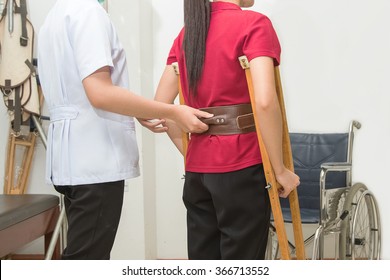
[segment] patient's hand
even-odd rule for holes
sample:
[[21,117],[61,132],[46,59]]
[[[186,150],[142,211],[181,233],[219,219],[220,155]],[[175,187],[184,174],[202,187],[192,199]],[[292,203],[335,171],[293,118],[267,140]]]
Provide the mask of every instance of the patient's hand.
[[163,119],[147,119],[137,118],[137,119],[141,125],[153,132],[156,133],[162,133],[167,131],[168,129],[169,128],[165,126],[166,121]]
[[286,168],[284,168],[282,172],[278,174],[275,174],[277,180],[281,186],[281,188],[277,190],[279,191],[279,196],[283,198],[287,198],[291,192],[292,191],[298,187],[300,183],[300,179],[299,176],[294,173]]

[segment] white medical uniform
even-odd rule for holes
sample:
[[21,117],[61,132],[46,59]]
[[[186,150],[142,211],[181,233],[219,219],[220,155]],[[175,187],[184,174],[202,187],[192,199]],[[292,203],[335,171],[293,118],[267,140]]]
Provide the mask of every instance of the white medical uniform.
[[50,111],[50,124],[48,134],[48,143],[46,169],[46,181],[55,185],[75,185],[117,181],[139,176],[139,167],[138,163],[139,155],[136,140],[134,118],[96,109],[90,104],[83,87],[82,80],[100,68],[106,66],[111,66],[111,77],[114,84],[128,89],[129,85],[125,53],[114,28],[106,12],[96,0],[58,0],[46,20],[39,33],[38,50],[38,70],[44,95]]

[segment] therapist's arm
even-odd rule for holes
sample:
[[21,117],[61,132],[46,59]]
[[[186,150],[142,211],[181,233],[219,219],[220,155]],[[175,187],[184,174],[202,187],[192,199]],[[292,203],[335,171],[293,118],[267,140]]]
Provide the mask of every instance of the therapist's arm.
[[207,113],[187,106],[168,104],[147,99],[137,95],[123,88],[113,85],[109,65],[98,70],[83,80],[83,85],[89,100],[94,107],[107,111],[139,118],[150,119],[169,119],[175,122],[183,131],[199,133],[206,131],[209,127],[198,119],[201,118],[207,118],[213,116]]
[[[167,65],[160,79],[157,89],[156,88],[155,100],[161,102],[172,104],[178,95],[179,90],[178,87],[178,77],[175,72],[173,67],[171,65]],[[169,120],[163,125],[168,127],[167,133],[171,140],[180,152],[184,155],[184,152],[182,138],[182,131],[179,126],[175,123]]]

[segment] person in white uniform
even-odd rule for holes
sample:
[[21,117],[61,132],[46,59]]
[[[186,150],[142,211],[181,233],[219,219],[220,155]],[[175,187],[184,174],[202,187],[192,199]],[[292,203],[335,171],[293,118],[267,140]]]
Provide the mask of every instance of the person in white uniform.
[[146,119],[159,119],[162,124],[166,118],[175,121],[184,131],[197,133],[206,131],[208,127],[198,119],[213,116],[186,106],[165,104],[144,98],[129,91],[127,64],[124,50],[118,38],[116,31],[107,14],[97,0],[57,0],[39,32],[38,47],[38,71],[44,95],[50,114],[46,168],[46,180],[64,195],[68,223],[67,246],[62,255],[62,259],[109,259],[120,218],[123,200],[124,180],[139,176],[138,153],[135,131],[134,117]]

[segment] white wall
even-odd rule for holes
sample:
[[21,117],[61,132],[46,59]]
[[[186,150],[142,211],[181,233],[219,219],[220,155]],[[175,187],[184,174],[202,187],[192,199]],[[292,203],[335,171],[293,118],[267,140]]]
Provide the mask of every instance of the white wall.
[[[385,214],[390,210],[386,200],[390,192],[386,185],[389,166],[390,150],[387,145],[390,141],[390,111],[386,109],[390,101],[387,82],[390,73],[387,68],[390,63],[390,33],[384,31],[390,24],[390,19],[386,14],[390,9],[390,2],[385,0],[365,1],[315,0],[257,0],[253,9],[266,14],[271,18],[278,33],[283,49],[281,69],[290,131],[325,132],[343,132],[347,130],[350,120],[355,119],[362,123],[362,128],[356,135],[354,159],[354,180],[364,182],[377,197],[382,215],[383,259],[390,259],[390,243],[385,239],[390,230],[390,222]],[[123,259],[186,258],[185,210],[181,201],[183,165],[181,158],[165,135],[154,135],[138,126],[138,137],[141,154],[142,177],[129,181],[118,235],[112,254],[112,259]],[[151,99],[165,64],[166,57],[172,41],[182,26],[182,0],[163,1],[159,0],[109,0],[109,11],[128,55],[131,89]],[[44,184],[44,150],[42,144],[37,145],[29,192],[53,192],[51,187]],[[36,30],[40,27],[47,12],[56,0],[28,0],[30,16]],[[4,163],[6,146],[8,121],[4,106],[0,107],[0,182],[4,181]],[[29,246],[24,250],[35,251],[37,246]]]

